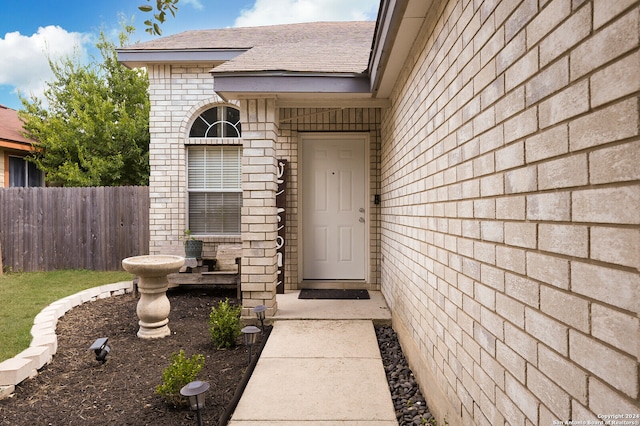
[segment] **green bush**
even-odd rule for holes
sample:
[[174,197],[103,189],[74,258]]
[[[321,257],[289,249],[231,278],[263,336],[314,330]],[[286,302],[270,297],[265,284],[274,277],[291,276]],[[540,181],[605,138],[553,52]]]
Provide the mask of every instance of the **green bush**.
[[195,354],[190,358],[186,358],[184,351],[181,349],[179,353],[172,353],[170,365],[163,370],[162,383],[156,387],[155,392],[163,397],[167,403],[177,406],[188,405],[188,400],[180,394],[180,389],[187,384],[195,380],[200,371],[204,368],[205,360],[204,355],[200,354]]
[[230,348],[236,345],[236,340],[241,334],[241,324],[240,320],[241,306],[234,307],[230,304],[228,299],[224,300],[219,303],[217,308],[213,307],[211,311],[209,319],[210,333],[214,342],[219,349],[224,348]]

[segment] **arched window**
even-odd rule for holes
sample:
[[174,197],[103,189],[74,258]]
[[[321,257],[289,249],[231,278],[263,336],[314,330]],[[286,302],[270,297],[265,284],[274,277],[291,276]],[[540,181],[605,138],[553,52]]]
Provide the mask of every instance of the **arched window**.
[[227,106],[216,106],[205,111],[198,116],[191,127],[189,137],[196,138],[241,138],[240,110]]
[[[225,143],[220,145],[198,144],[187,146],[188,228],[193,235],[239,235],[241,231],[242,183],[242,146]],[[193,123],[189,133],[189,138],[241,138],[240,111],[230,106],[215,106],[201,113]]]

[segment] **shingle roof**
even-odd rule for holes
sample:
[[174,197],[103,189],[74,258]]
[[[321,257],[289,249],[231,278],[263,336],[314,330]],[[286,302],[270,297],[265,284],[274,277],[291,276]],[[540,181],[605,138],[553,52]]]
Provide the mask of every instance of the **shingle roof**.
[[19,142],[19,143],[30,144],[34,142],[34,141],[22,135],[23,128],[23,124],[15,110],[6,107],[0,104],[0,141]]
[[356,22],[321,22],[255,27],[187,31],[182,33],[126,47],[118,50],[174,50],[219,49],[248,49],[244,53],[214,69],[214,72],[236,72],[273,71],[359,73],[364,72],[367,68],[375,27],[375,21],[360,21]]

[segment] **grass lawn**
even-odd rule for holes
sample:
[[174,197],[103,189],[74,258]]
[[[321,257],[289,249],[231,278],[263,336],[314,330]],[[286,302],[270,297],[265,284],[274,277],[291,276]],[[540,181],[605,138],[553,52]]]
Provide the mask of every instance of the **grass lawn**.
[[65,297],[89,288],[121,281],[131,280],[133,276],[125,272],[74,270],[62,270],[60,271],[20,273],[11,273],[0,276],[0,362],[16,355],[28,347],[32,338],[30,332],[35,316],[44,308],[51,303]]

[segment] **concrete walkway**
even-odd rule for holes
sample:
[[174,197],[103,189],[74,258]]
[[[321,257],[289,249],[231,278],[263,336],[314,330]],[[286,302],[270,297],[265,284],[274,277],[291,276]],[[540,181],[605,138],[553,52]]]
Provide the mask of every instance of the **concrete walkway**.
[[397,422],[375,334],[372,316],[378,321],[390,319],[388,308],[380,306],[381,294],[371,291],[373,300],[341,301],[298,301],[296,293],[278,296],[279,307],[282,311],[281,317],[276,316],[271,334],[254,371],[229,424],[233,426],[261,425],[274,426],[306,425],[381,425],[396,426]]

